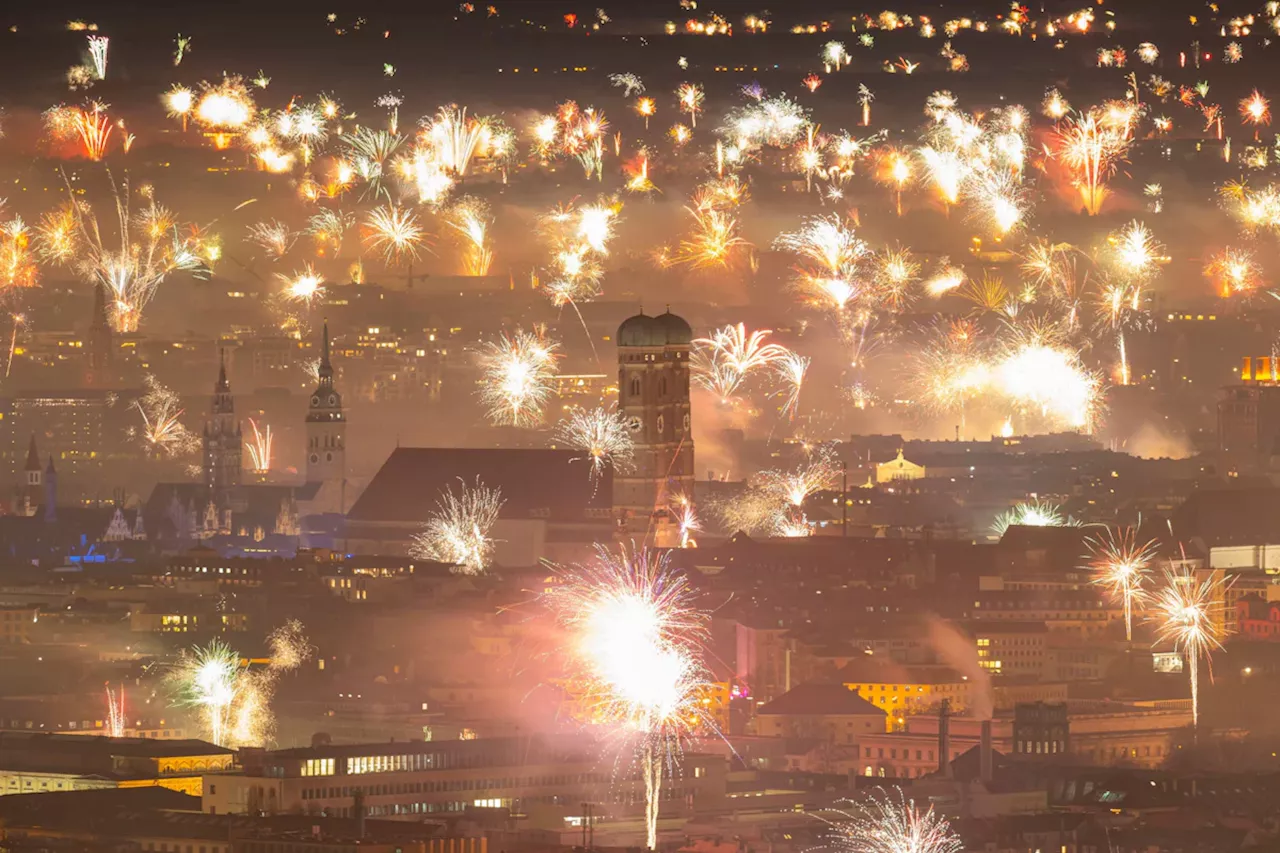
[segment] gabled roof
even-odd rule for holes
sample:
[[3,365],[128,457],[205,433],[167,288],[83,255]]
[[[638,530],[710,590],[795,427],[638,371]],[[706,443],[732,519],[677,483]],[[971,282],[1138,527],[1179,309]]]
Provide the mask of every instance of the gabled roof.
[[606,510],[611,506],[612,472],[607,469],[595,485],[590,480],[587,462],[573,460],[580,455],[573,450],[458,448],[399,448],[393,452],[348,513],[350,521],[424,523],[435,513],[443,492],[459,493],[462,485],[474,487],[477,481],[501,492],[503,518],[555,517],[581,518],[589,508]]
[[810,683],[799,685],[760,708],[757,713],[763,715],[847,716],[852,715],[885,717],[888,712],[868,702],[839,683]]

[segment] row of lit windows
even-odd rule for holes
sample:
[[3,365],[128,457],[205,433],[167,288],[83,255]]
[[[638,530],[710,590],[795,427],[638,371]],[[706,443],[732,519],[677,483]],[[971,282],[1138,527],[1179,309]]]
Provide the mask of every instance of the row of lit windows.
[[334,775],[336,760],[332,758],[309,759],[301,766],[301,775],[305,777],[318,776],[329,776]]

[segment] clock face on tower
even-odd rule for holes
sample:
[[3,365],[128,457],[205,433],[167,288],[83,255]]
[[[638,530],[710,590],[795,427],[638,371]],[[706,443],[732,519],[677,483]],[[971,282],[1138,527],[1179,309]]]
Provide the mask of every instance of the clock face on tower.
[[663,415],[659,415],[657,419],[656,426],[658,432],[660,433],[664,432],[665,422]]
[[628,422],[628,428],[633,432],[641,430],[642,422],[638,416],[632,416]]

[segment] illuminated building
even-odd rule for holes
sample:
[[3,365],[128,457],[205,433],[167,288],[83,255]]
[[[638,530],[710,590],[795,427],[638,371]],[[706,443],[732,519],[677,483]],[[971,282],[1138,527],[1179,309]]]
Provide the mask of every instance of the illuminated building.
[[903,453],[903,449],[899,449],[896,459],[876,465],[876,482],[882,484],[897,481],[923,479],[927,473],[924,466],[916,464],[905,459]]
[[963,712],[970,704],[972,685],[956,671],[946,666],[904,666],[877,663],[873,659],[855,660],[839,672],[845,686],[865,700],[882,708],[890,715],[891,723],[897,725],[899,719],[912,714],[930,712],[943,699],[950,700],[952,711]]
[[87,737],[70,734],[11,732],[0,732],[0,795],[82,790],[96,788],[159,786],[197,796],[201,794],[202,774],[231,768],[233,757],[231,750],[197,740],[172,740],[125,737]]
[[74,391],[36,391],[18,392],[0,400],[0,474],[11,483],[24,483],[30,436],[35,434],[43,455],[54,458],[60,478],[59,486],[64,500],[72,503],[101,496],[105,469],[112,462],[124,466],[137,456],[129,442],[127,429],[133,420],[128,402],[113,392],[95,389]]
[[975,639],[979,665],[994,675],[1022,675],[1039,677],[1044,669],[1047,628],[1044,622],[1018,622],[994,620],[973,622],[969,628]]
[[1219,449],[1234,457],[1252,461],[1260,461],[1280,454],[1280,382],[1277,375],[1280,371],[1280,360],[1265,356],[1256,358],[1243,357],[1239,374],[1239,383],[1224,387],[1220,394],[1217,409]]
[[755,721],[757,735],[773,737],[806,737],[819,738],[837,746],[854,746],[861,735],[884,732],[892,727],[886,708],[878,707],[839,683],[809,683],[799,685],[757,709]]
[[655,518],[659,523],[653,540],[658,546],[679,544],[676,526],[665,523],[667,502],[671,495],[694,495],[694,450],[690,418],[690,358],[693,336],[688,322],[669,312],[653,317],[641,313],[625,320],[617,330],[619,410],[625,417],[635,441],[634,470],[613,476],[613,502],[621,536],[643,538],[651,532]]
[[[240,771],[205,776],[203,807],[207,813],[234,814],[256,811],[337,816],[354,816],[357,795],[362,795],[366,815],[418,821],[429,815],[459,815],[473,807],[506,808],[528,814],[531,827],[561,829],[567,817],[580,814],[581,803],[590,802],[599,818],[640,815],[644,808],[643,782],[637,773],[616,772],[613,759],[601,756],[596,744],[580,736],[532,736],[524,737],[325,745],[241,755]],[[663,783],[663,808],[673,816],[720,808],[724,801],[726,764],[723,757],[689,753],[683,757],[683,773]]]

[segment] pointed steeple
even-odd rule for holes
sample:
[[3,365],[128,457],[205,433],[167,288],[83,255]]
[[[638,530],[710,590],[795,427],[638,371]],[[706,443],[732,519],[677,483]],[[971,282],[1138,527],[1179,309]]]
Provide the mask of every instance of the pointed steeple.
[[330,358],[330,340],[326,319],[323,325],[323,334],[322,351],[318,374],[322,385],[331,385],[333,378],[333,370]]
[[220,363],[218,380],[215,389],[215,393],[230,393],[230,387],[226,372],[225,353],[225,349],[220,348],[219,353]]
[[52,453],[48,457],[48,462],[45,471],[46,475],[56,474]]
[[33,432],[30,437],[28,452],[24,470],[28,472],[34,471],[39,473],[43,470],[39,460],[35,434]]

